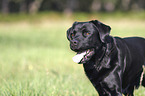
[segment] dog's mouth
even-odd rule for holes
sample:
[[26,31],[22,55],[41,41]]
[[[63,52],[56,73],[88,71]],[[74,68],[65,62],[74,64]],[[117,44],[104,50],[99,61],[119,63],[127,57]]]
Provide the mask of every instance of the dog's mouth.
[[89,49],[88,49],[84,51],[78,52],[77,51],[77,55],[72,58],[74,62],[78,63],[79,64],[85,63],[89,61],[95,53],[95,49],[93,48]]

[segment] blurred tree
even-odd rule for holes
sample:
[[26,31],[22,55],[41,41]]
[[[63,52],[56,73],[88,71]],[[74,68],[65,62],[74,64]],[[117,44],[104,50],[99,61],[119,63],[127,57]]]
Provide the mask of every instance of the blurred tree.
[[26,13],[27,11],[27,3],[26,2],[28,1],[24,0],[21,0],[20,3],[20,13]]
[[29,12],[30,14],[34,14],[37,13],[40,7],[43,0],[32,0],[29,5]]
[[79,2],[78,11],[89,12],[91,11],[91,7],[93,0],[84,0],[86,1],[82,0],[78,0]]
[[108,12],[111,12],[115,10],[115,6],[116,0],[105,0],[104,3],[103,7],[105,7],[103,9]]
[[137,10],[145,10],[145,0],[84,0],[86,1],[82,0],[0,0],[0,9],[3,14],[6,14],[14,12],[26,13],[27,12],[31,14],[34,14],[38,12],[39,11],[57,11],[61,12],[70,13],[78,11],[89,12],[96,12],[98,11],[105,12],[103,11],[110,12],[118,10],[124,11]]
[[8,4],[9,6],[9,0],[2,0],[2,9],[1,9],[3,14],[8,14],[9,13],[9,9]]
[[19,9],[20,5],[19,4],[20,0],[9,0],[9,6],[8,4],[9,12],[14,13],[15,12],[19,12]]
[[101,0],[93,0],[91,7],[91,10],[94,12],[102,10],[101,9],[102,4]]
[[134,0],[122,0],[121,5],[121,9],[125,11],[127,11],[131,8],[132,2]]
[[51,11],[49,10],[58,11],[63,11],[65,8],[66,4],[66,0],[43,0],[41,6],[40,7],[40,11]]
[[[72,12],[76,11],[76,10],[78,7],[78,0],[67,0],[66,2],[66,6],[64,10],[65,13],[68,14],[72,14]],[[74,7],[74,5],[75,5],[75,6]]]
[[131,5],[132,9],[137,10],[144,10],[145,8],[145,0],[133,0],[132,7]]

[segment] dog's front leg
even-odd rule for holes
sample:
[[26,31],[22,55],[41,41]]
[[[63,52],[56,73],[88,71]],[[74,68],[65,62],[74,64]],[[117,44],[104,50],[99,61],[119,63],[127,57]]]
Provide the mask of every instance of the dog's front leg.
[[117,90],[116,91],[116,87],[115,89],[110,89],[110,88],[105,85],[107,84],[104,84],[100,83],[96,88],[97,92],[98,90],[99,96],[122,96],[122,93]]
[[122,85],[121,80],[121,76],[120,78],[121,75],[117,73],[121,73],[120,72],[116,73],[118,72],[112,72],[107,76],[96,86],[95,86],[100,96],[122,96],[122,87],[121,83]]

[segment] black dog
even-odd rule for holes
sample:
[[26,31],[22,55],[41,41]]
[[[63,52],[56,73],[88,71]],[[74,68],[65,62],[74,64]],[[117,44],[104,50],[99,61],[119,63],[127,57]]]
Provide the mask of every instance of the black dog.
[[77,52],[78,56],[72,59],[76,60],[75,59],[79,58],[76,62],[80,64],[83,63],[85,73],[95,88],[98,92],[100,96],[122,96],[122,92],[125,96],[133,96],[134,88],[138,88],[142,84],[145,88],[145,74],[143,77],[143,67],[145,64],[145,39],[139,37],[121,38],[117,37],[113,37],[109,35],[111,28],[108,26],[96,20],[92,20],[94,21],[84,22],[75,22],[72,27],[68,29],[67,33],[67,37],[70,42],[70,46],[71,50]]

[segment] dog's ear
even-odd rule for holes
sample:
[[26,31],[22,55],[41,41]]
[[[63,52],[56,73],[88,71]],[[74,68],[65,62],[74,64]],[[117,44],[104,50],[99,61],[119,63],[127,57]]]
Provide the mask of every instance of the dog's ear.
[[70,40],[70,37],[71,29],[70,27],[67,31],[67,39]]
[[93,20],[89,22],[93,23],[99,32],[100,38],[103,43],[106,43],[108,38],[106,37],[110,37],[109,36],[111,29],[111,27],[100,22],[101,21],[95,20]]

